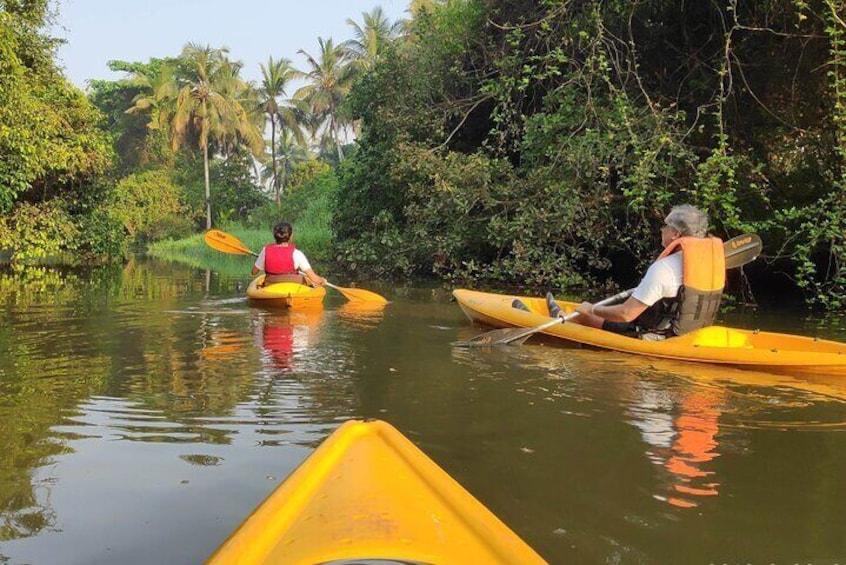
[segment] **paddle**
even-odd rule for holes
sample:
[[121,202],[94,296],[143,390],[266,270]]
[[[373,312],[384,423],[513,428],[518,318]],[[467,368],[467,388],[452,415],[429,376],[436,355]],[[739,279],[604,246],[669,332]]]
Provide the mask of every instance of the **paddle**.
[[[563,318],[555,318],[542,324],[527,328],[506,328],[489,331],[474,337],[469,340],[454,344],[458,347],[492,346],[509,344],[520,345],[533,335],[548,328],[575,318],[580,313],[574,312]],[[740,267],[756,259],[762,250],[762,242],[758,234],[745,234],[724,242],[725,262],[727,269]],[[596,305],[604,305],[627,299],[635,289],[630,289],[596,303]]]
[[[455,344],[458,347],[471,347],[501,345],[510,344],[519,345],[523,343],[530,337],[536,333],[558,324],[574,319],[580,313],[574,312],[567,315],[563,318],[554,318],[542,324],[536,326],[525,328],[506,328],[489,331],[474,337],[467,341]],[[629,289],[599,302],[595,305],[607,305],[628,298],[634,289]]]
[[[220,230],[211,229],[204,234],[204,239],[207,245],[217,250],[225,253],[257,256],[258,255],[248,248],[238,239],[234,236]],[[325,285],[330,287],[338,291],[345,296],[348,300],[384,304],[388,303],[387,299],[378,294],[364,289],[339,287],[325,280]]]

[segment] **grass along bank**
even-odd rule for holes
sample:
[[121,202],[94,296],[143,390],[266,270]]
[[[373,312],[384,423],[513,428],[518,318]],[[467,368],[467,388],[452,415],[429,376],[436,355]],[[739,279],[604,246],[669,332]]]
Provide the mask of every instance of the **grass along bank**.
[[[205,244],[202,232],[183,239],[161,241],[151,244],[147,251],[148,255],[159,259],[183,263],[199,268],[208,268],[227,275],[248,275],[254,260],[253,256],[234,255],[226,254],[213,249]],[[331,240],[328,227],[313,230],[306,221],[294,226],[294,243],[305,253],[316,270],[320,273],[320,265],[328,263]],[[262,247],[273,240],[269,229],[248,228],[238,225],[229,225],[222,229],[241,240],[249,248],[258,254]]]
[[[218,228],[235,236],[254,252],[258,253],[263,246],[273,241],[271,227],[280,221],[288,221],[293,224],[293,243],[306,254],[315,270],[320,273],[331,258],[332,236],[330,227],[332,216],[331,211],[332,201],[337,191],[338,181],[333,172],[329,171],[316,176],[286,196],[281,209],[272,204],[268,204],[252,213],[246,225],[239,223],[228,223]],[[206,245],[203,238],[203,232],[183,239],[158,241],[150,244],[147,254],[158,259],[180,262],[199,268],[209,268],[221,273],[234,276],[248,274],[254,259],[250,256],[228,255],[213,249]]]

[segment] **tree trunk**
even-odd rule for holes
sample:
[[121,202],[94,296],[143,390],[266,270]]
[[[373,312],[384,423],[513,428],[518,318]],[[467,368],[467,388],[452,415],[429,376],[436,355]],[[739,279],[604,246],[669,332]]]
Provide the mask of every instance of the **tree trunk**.
[[206,219],[206,229],[208,230],[212,228],[212,218],[211,213],[210,192],[209,170],[208,151],[208,143],[206,143],[203,148],[204,164],[205,195]]
[[277,208],[281,207],[280,189],[279,184],[276,154],[275,131],[275,116],[271,114],[271,139],[272,143],[271,147],[272,157],[272,179],[275,192],[275,200]]
[[338,134],[337,127],[335,119],[334,114],[329,118],[331,119],[332,129],[332,134],[335,141],[339,159],[339,163],[343,161],[344,157],[340,141]]
[[283,193],[285,188],[287,184],[289,161],[287,154],[282,158],[282,169],[280,173],[280,186]]

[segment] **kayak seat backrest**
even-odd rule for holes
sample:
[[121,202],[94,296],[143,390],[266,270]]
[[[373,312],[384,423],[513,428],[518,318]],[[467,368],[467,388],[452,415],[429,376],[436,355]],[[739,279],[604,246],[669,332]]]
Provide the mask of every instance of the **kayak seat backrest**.
[[748,336],[743,332],[729,328],[718,326],[709,326],[695,331],[691,336],[692,340],[691,344],[695,347],[703,347],[742,348],[751,349],[752,347],[748,342]]

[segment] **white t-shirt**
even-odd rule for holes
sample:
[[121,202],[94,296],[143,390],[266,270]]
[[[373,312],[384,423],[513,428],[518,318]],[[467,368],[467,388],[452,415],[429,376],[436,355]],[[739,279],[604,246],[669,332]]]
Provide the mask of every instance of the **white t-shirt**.
[[649,268],[632,295],[635,299],[650,307],[663,298],[675,298],[682,284],[683,272],[682,252],[676,252],[653,263]]
[[[312,269],[304,253],[297,249],[293,251],[294,268],[299,271],[304,272]],[[257,269],[264,271],[265,269],[265,247],[262,248],[254,264]]]

